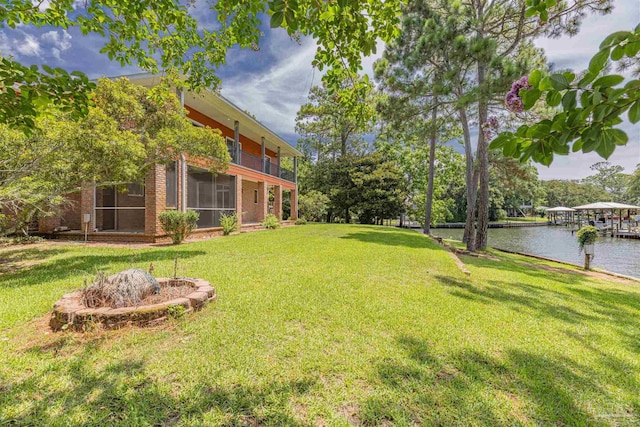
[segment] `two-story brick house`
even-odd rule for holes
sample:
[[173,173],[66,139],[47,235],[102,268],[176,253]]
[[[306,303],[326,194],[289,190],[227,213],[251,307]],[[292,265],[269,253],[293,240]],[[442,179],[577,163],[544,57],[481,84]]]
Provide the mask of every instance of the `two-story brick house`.
[[[218,94],[208,91],[198,94],[183,92],[176,93],[187,111],[187,117],[197,126],[207,126],[220,130],[225,138],[232,160],[228,170],[214,174],[201,167],[202,163],[184,156],[169,166],[157,165],[147,174],[144,184],[131,184],[124,190],[108,187],[85,185],[80,192],[70,196],[70,203],[60,216],[40,220],[39,231],[45,233],[54,232],[58,238],[81,239],[107,241],[133,241],[154,242],[166,239],[159,222],[159,214],[167,209],[196,210],[200,215],[195,235],[210,236],[221,234],[220,214],[237,212],[242,231],[258,227],[269,213],[276,215],[284,224],[293,223],[297,217],[297,158],[302,154],[269,129]],[[160,83],[160,77],[147,74],[127,76],[133,83],[151,87]],[[293,170],[288,170],[281,166],[281,158],[293,158]],[[283,212],[283,198],[289,201],[290,208]]]

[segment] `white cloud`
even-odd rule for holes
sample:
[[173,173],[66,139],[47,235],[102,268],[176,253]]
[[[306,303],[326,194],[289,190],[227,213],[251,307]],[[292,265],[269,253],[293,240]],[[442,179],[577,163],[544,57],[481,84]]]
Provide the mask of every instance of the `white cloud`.
[[27,56],[34,56],[38,57],[41,56],[41,48],[40,43],[36,37],[30,34],[24,33],[24,38],[21,42],[14,41],[13,44],[17,53]]
[[2,31],[0,31],[0,55],[7,56],[11,56],[15,57],[16,55],[13,49],[12,48],[12,42],[8,36]]
[[312,85],[319,82],[320,72],[313,70],[311,64],[316,51],[316,44],[310,40],[305,41],[299,45],[290,40],[284,31],[278,31],[273,33],[274,40],[265,48],[277,54],[278,62],[258,74],[247,75],[243,73],[233,77],[224,79],[221,93],[240,107],[249,111],[275,132],[290,134],[294,132],[296,114],[302,104],[306,103],[309,90]]
[[58,31],[52,30],[41,35],[41,40],[50,44],[57,48],[63,50],[68,50],[71,46],[71,42],[72,36],[66,31]]
[[50,54],[57,59],[61,61],[61,53],[71,48],[72,44],[72,36],[66,31],[58,31],[52,30],[41,35],[40,37],[41,41],[50,47]]

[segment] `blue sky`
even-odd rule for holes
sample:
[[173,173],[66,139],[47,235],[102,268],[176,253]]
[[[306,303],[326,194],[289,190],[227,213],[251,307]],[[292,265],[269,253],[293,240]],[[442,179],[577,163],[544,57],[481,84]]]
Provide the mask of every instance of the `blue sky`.
[[[297,138],[294,130],[296,113],[301,105],[306,102],[310,87],[320,82],[321,74],[310,65],[315,52],[315,45],[312,40],[305,40],[300,44],[292,41],[283,30],[271,31],[267,22],[263,29],[265,36],[261,43],[259,51],[247,51],[234,50],[230,52],[225,66],[218,71],[222,81],[222,94],[238,106],[251,112],[261,121],[294,145]],[[81,70],[92,78],[139,72],[135,67],[122,67],[99,53],[102,42],[99,36],[82,36],[77,30],[39,29],[21,27],[14,30],[7,28],[0,30],[0,53],[13,56],[25,63],[47,64],[69,70]],[[586,18],[577,36],[551,40],[541,39],[536,42],[538,46],[544,48],[549,61],[558,69],[584,70],[591,56],[595,53],[600,42],[607,34],[622,29],[631,29],[640,22],[640,0],[615,0],[613,13],[605,16],[594,15]],[[591,173],[589,166],[601,160],[595,153],[584,154],[577,153],[569,156],[557,156],[551,167],[539,167],[540,177],[544,179],[570,179],[583,178]],[[630,139],[627,147],[619,147],[609,160],[613,163],[621,165],[630,173],[640,161],[640,126],[632,126],[627,122],[625,127]],[[192,12],[203,26],[216,25],[204,2],[197,1]],[[372,74],[372,66],[377,56],[364,58],[363,72]],[[378,54],[382,53],[383,45],[379,45]]]

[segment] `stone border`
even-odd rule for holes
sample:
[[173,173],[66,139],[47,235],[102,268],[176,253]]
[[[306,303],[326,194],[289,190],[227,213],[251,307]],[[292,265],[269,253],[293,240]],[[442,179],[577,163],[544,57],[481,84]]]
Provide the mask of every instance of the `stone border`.
[[158,323],[168,319],[175,307],[182,307],[182,314],[198,310],[205,306],[208,302],[217,300],[214,288],[207,281],[200,279],[178,278],[157,278],[161,286],[171,283],[176,286],[183,284],[192,284],[195,290],[186,296],[159,303],[119,308],[102,307],[96,308],[88,308],[82,303],[80,290],[63,296],[54,306],[50,322],[51,329],[55,331],[66,329],[83,331],[100,323],[106,329],[112,329],[122,327],[131,324],[142,326]]

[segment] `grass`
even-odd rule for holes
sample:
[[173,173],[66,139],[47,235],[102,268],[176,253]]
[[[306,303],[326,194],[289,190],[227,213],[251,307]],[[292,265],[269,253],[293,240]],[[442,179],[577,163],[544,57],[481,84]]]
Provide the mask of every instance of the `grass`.
[[[87,247],[79,244],[0,249],[6,273],[0,274],[0,423],[23,425],[345,425],[631,425],[640,419],[640,286],[629,283],[601,281],[569,271],[559,273],[533,267],[544,263],[502,253],[500,262],[462,257],[472,275],[468,279],[457,268],[449,254],[416,232],[382,227],[347,225],[311,225],[244,234],[178,246],[146,248]],[[112,272],[132,266],[146,268],[153,261],[156,276],[171,276],[176,255],[179,259],[179,274],[208,279],[218,291],[218,302],[163,327],[82,334],[48,332],[42,319],[61,295],[81,286],[83,279],[100,268]]]
[[[547,218],[542,218],[538,216],[534,216],[536,217],[507,217],[504,221],[511,222],[542,222],[546,223],[550,220]],[[497,221],[500,222],[502,221]]]

